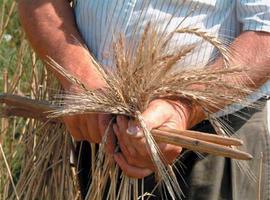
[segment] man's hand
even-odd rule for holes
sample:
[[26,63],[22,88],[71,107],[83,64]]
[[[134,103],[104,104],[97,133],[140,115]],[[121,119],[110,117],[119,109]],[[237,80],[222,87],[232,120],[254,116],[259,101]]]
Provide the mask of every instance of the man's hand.
[[[63,120],[68,130],[75,140],[80,141],[84,140],[93,143],[99,143],[101,142],[104,135],[112,118],[112,116],[108,114],[101,114],[94,113],[90,114],[83,114],[71,116],[67,116],[63,117]],[[112,153],[114,149],[113,144],[113,132],[112,127],[109,127],[108,132],[109,130],[109,136],[108,143],[106,147],[107,151],[110,153]],[[95,86],[91,85],[87,85],[88,88],[95,89],[100,89],[104,88],[105,84],[105,83],[101,81],[103,79],[100,78],[96,79],[96,84]],[[69,88],[65,88],[65,90],[72,93],[77,93],[81,91],[76,87],[71,87]]]
[[[114,155],[116,161],[125,174],[131,177],[138,178],[142,178],[150,174],[155,171],[155,167],[151,159],[147,148],[145,139],[138,125],[133,120],[129,120],[123,116],[117,116],[117,124],[114,124],[113,128],[116,135],[122,152]],[[146,110],[142,114],[144,120],[149,130],[161,128],[186,129],[189,127],[190,113],[191,108],[188,104],[177,101],[167,100],[163,100],[159,99],[151,102]],[[161,151],[166,159],[168,164],[172,164],[183,148],[168,144],[161,143],[158,144]]]
[[[32,46],[41,59],[46,60],[48,56],[60,65],[86,85],[89,89],[98,89],[104,87],[104,83],[99,74],[93,65],[89,51],[83,47],[84,42],[76,26],[73,10],[68,1],[60,0],[37,0],[33,1],[23,0],[18,0],[18,9],[21,23],[25,31]],[[64,118],[64,121],[68,129],[75,139],[80,140],[86,140],[90,142],[99,143],[111,116],[94,114],[88,114],[86,115],[78,115]],[[77,90],[74,86],[69,83],[62,75],[52,70],[66,91],[73,93]],[[49,70],[51,70],[50,66],[47,66]]]
[[66,126],[68,130],[74,138],[74,139],[78,141],[85,140],[92,143],[100,143],[107,127],[111,118],[110,115],[96,114],[82,114],[84,115],[67,116],[63,119]]

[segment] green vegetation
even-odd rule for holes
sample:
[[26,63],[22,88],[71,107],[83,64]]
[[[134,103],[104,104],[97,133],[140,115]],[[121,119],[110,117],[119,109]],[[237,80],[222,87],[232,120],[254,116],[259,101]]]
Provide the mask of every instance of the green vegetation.
[[[33,62],[33,55],[25,38],[24,34],[21,29],[16,10],[17,9],[15,0],[0,0],[0,93],[5,92],[28,95],[31,93],[30,82],[26,81],[30,79]],[[1,144],[15,183],[17,182],[21,171],[21,162],[23,157],[24,147],[22,143],[22,133],[25,128],[26,121],[23,119],[16,118],[12,119],[1,119],[0,124],[0,142]],[[2,153],[0,153],[0,199],[6,199],[9,193],[13,193],[13,190],[8,173],[6,164],[4,161]],[[7,71],[8,76],[8,80],[4,80],[5,71]],[[0,114],[2,114],[2,107],[0,107]]]

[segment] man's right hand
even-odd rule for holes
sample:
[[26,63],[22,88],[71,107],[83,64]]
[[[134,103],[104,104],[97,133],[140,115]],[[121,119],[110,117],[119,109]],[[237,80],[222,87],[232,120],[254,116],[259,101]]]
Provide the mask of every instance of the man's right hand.
[[67,128],[70,133],[74,138],[76,141],[86,140],[90,142],[97,143],[101,142],[101,135],[98,124],[98,114],[82,114],[84,115],[65,116],[63,120]]
[[[72,75],[76,77],[89,88],[94,89],[98,89],[104,87],[104,84],[96,70],[92,62],[90,53],[84,46],[84,41],[77,28],[73,11],[68,1],[60,0],[38,0],[29,2],[28,0],[18,0],[18,9],[21,23],[32,46],[41,59],[46,60],[48,56],[50,57]],[[105,131],[110,120],[110,116],[106,115],[92,114],[86,114],[84,115],[68,116],[63,119],[66,127],[76,140],[86,140],[95,143],[99,143]],[[74,89],[62,75],[53,70],[52,71],[66,91],[73,93]],[[47,66],[50,71],[50,66]]]
[[113,116],[106,114],[83,114],[81,115],[67,116],[63,118],[65,124],[68,130],[75,140],[80,141],[84,140],[89,142],[92,143],[101,143],[103,137],[106,132],[107,128],[108,128],[108,139],[106,145],[106,151],[111,154],[113,154],[114,150],[114,135],[112,127],[108,127]]

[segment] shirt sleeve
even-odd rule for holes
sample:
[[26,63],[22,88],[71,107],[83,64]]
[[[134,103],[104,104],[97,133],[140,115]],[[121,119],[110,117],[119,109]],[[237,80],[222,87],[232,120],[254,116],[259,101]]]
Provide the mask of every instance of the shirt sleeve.
[[237,19],[242,25],[242,31],[249,31],[247,30],[256,31],[261,31],[270,32],[270,0],[236,0],[236,9]]

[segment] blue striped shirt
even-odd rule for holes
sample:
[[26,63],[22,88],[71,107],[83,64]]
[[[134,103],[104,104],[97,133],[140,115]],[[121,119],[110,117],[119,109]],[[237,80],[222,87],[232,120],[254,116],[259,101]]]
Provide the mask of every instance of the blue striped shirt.
[[[77,0],[74,6],[77,25],[88,47],[97,60],[105,66],[109,66],[112,62],[113,58],[112,51],[112,43],[120,34],[124,34],[128,42],[134,39],[133,31],[136,30],[135,38],[143,31],[146,24],[150,21],[154,22],[160,30],[166,29],[167,32],[173,31],[185,17],[186,18],[181,25],[181,27],[195,27],[207,32],[218,38],[225,43],[228,44],[243,31],[251,30],[252,31],[263,31],[270,32],[270,0]],[[213,46],[194,35],[178,34],[173,37],[171,45],[177,47],[187,44],[197,44],[197,50],[186,58],[179,66],[184,67],[206,66],[211,60],[215,58],[216,52]],[[261,88],[264,93],[270,93],[270,80]],[[257,99],[262,96],[257,93],[250,96],[251,99]]]

